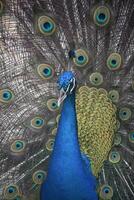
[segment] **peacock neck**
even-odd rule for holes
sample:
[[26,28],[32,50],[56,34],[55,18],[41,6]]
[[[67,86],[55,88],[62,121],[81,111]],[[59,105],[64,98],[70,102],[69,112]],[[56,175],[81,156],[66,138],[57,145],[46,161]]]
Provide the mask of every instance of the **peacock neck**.
[[[81,160],[80,147],[79,148],[78,136],[77,125],[77,121],[75,105],[75,90],[71,93],[73,94],[68,95],[66,99],[64,101],[61,114],[61,117],[59,121],[59,124],[56,137],[55,144],[52,156],[54,156],[58,155],[58,158],[60,155],[62,159],[69,160],[73,159],[73,157],[74,157]],[[66,157],[66,159],[64,155],[68,156]]]
[[68,95],[63,104],[61,115],[61,117],[59,123],[57,134],[56,142],[55,143],[55,148],[57,145],[56,151],[58,147],[58,150],[59,148],[61,153],[66,151],[69,154],[71,154],[75,152],[75,157],[77,153],[79,156],[80,154],[80,150],[78,140],[77,122],[76,112],[75,105],[75,90],[71,93],[73,94]]
[[78,140],[77,121],[75,105],[75,91],[73,91],[72,94],[68,95],[66,99],[64,101],[59,122],[57,133],[55,140],[54,148],[52,154],[48,171],[48,176],[49,178],[49,174],[54,174],[54,172],[57,173],[57,168],[59,172],[59,170],[65,171],[67,172],[63,175],[65,176],[74,170],[75,171],[79,171],[80,168],[82,168],[82,162],[79,144]]

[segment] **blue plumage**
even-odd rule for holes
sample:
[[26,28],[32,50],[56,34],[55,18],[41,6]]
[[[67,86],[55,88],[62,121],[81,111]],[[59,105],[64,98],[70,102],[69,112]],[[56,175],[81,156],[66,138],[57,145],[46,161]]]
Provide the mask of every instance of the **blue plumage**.
[[[76,113],[75,106],[75,87],[71,94],[70,92],[73,86],[73,84],[69,88],[68,94],[63,104],[61,115],[58,128],[54,147],[53,151],[49,165],[48,174],[46,181],[42,186],[41,191],[41,200],[97,200],[96,187],[96,182],[95,178],[92,173],[90,168],[90,164],[85,156],[81,154],[78,140],[77,123]],[[72,72],[64,72],[60,77],[58,81],[60,88],[62,87],[64,89],[69,86],[67,85],[71,83],[73,78],[74,80],[74,76]]]
[[58,86],[59,89],[63,88],[65,91],[68,86],[70,82],[74,77],[74,76],[73,72],[69,71],[65,71],[67,72],[63,72],[59,77],[58,82],[57,80]]

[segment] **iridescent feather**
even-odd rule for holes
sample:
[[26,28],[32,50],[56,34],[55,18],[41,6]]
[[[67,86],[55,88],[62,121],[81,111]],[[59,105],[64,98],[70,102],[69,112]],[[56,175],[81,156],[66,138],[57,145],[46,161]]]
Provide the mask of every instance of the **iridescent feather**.
[[53,149],[54,142],[61,111],[57,104],[59,93],[57,89],[57,80],[59,75],[65,70],[69,70],[75,73],[77,82],[76,101],[79,141],[81,146],[81,151],[85,153],[90,158],[92,171],[97,178],[98,182],[98,187],[97,191],[100,199],[125,200],[132,200],[134,197],[134,166],[133,162],[134,150],[134,102],[133,98],[134,84],[134,55],[134,4],[133,0],[99,0],[74,0],[70,1],[64,0],[1,0],[0,3],[0,111],[0,200],[13,199],[34,200],[39,199],[39,195],[40,185],[46,180],[49,158]]

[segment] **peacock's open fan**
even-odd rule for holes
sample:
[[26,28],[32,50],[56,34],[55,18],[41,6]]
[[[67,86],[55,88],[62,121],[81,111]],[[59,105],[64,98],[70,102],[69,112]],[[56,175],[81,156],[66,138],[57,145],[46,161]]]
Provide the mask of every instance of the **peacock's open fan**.
[[132,200],[134,197],[134,164],[133,160],[134,154],[134,85],[133,76],[134,78],[134,0],[128,0],[43,0],[0,0],[0,199],[29,200],[35,200],[39,199],[40,186],[44,182],[47,175],[48,163],[53,148],[62,106],[59,108],[57,102],[59,94],[57,87],[57,80],[59,75],[64,71],[71,71],[75,74],[77,83],[76,98],[76,106],[78,125],[78,133],[81,152],[85,153],[90,159],[92,172],[96,177],[98,181],[97,190],[99,198],[109,200]]

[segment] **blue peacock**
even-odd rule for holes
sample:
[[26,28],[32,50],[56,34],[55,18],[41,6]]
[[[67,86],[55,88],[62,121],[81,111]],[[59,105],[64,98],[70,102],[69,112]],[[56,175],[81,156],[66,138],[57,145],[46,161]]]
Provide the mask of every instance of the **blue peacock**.
[[134,4],[133,0],[63,0],[0,0],[0,200],[123,200],[132,200],[134,196],[134,166],[133,162],[134,150],[134,103],[133,99],[134,89],[134,66]]
[[81,155],[80,148],[78,142],[78,135],[76,115],[75,104],[75,79],[73,73],[68,71],[63,73],[60,77],[58,83],[61,92],[59,100],[59,104],[66,96],[62,110],[56,137],[55,143],[48,170],[48,175],[46,180],[41,189],[41,199],[45,199],[52,200],[50,199],[61,200],[59,199],[72,200],[74,199],[81,200],[83,199],[88,200],[92,199],[97,200],[97,195],[95,191],[96,189],[96,183],[94,178],[90,169],[90,165],[88,159],[85,155]]

